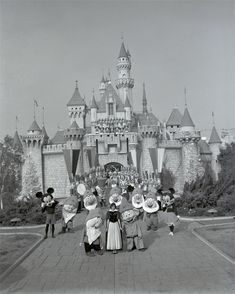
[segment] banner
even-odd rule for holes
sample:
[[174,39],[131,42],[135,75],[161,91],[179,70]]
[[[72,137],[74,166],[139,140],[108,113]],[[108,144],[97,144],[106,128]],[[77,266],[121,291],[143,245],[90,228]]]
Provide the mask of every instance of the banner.
[[137,166],[137,159],[136,156],[137,158],[136,151],[135,149],[131,149],[130,151],[131,153],[133,164],[136,168]]
[[75,176],[77,168],[78,160],[79,158],[80,150],[78,149],[74,150],[72,150],[72,172],[73,176]]
[[161,173],[162,172],[163,160],[164,160],[165,148],[159,148],[157,149],[158,151],[158,157],[157,155],[158,163],[158,173]]
[[140,174],[140,165],[141,155],[142,151],[138,148],[136,149],[137,155],[137,170]]
[[127,161],[128,165],[133,165],[133,161],[131,152],[128,152],[127,155]]
[[157,150],[156,148],[149,148],[149,151],[152,163],[153,169],[156,174],[158,166]]
[[65,161],[68,174],[70,182],[74,181],[73,180],[72,165],[72,150],[66,149],[64,149],[63,152]]
[[85,150],[87,151],[88,163],[89,161],[89,167],[92,168],[92,150],[90,149]]

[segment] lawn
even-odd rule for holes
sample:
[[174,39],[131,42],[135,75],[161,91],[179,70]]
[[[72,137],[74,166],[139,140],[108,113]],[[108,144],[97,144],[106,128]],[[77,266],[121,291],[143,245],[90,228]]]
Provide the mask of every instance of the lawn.
[[196,230],[200,235],[210,242],[219,249],[223,251],[226,254],[235,259],[235,223],[224,225],[210,227],[206,227],[199,229]]
[[1,241],[0,244],[0,275],[20,257],[39,240],[40,237],[36,235],[33,235],[25,233],[23,234],[9,234],[11,235],[0,234]]

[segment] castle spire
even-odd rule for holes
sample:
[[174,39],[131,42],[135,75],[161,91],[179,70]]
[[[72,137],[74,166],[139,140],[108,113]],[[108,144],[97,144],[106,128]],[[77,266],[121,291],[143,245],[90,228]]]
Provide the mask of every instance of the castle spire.
[[143,106],[143,113],[146,114],[148,113],[147,106],[147,100],[146,96],[145,83],[143,83],[143,98],[142,102]]

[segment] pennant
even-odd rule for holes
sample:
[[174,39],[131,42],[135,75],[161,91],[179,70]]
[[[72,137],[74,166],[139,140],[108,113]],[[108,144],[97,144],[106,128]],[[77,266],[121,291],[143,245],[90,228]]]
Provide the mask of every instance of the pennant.
[[133,161],[131,152],[128,152],[127,155],[127,161],[128,165],[133,165]]
[[131,153],[133,164],[136,168],[137,166],[137,159],[136,150],[135,149],[131,149],[130,151]]
[[136,149],[137,155],[137,170],[140,174],[140,163],[142,151],[138,148]]
[[92,168],[92,150],[91,149],[87,149],[88,163],[89,161],[89,167]]
[[78,160],[79,158],[80,150],[78,149],[74,150],[72,150],[72,172],[73,176],[75,176],[77,168]]
[[157,156],[158,162],[157,160],[158,164],[158,173],[161,173],[162,172],[163,160],[164,160],[165,148],[158,148],[157,150],[158,154],[157,152]]
[[157,170],[157,163],[158,165],[157,158],[157,149],[155,148],[149,148],[149,152],[151,159],[154,172],[158,171]]
[[100,166],[99,165],[99,160],[98,155],[99,157],[98,153],[95,154],[95,158],[94,167]]
[[73,180],[72,165],[72,157],[71,150],[65,149],[63,151],[65,161],[68,174],[70,182],[74,181]]

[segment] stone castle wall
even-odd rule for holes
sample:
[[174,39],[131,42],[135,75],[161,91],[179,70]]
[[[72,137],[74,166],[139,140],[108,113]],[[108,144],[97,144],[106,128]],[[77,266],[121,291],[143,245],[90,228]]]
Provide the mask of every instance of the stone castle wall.
[[69,196],[70,190],[69,192],[70,184],[69,179],[67,171],[63,153],[55,153],[53,154],[45,154],[43,155],[44,179],[44,183],[45,191],[46,191],[48,187],[53,187],[55,191],[54,193],[55,197],[56,197],[60,198]]
[[177,192],[181,192],[183,191],[184,183],[183,171],[182,156],[182,150],[181,148],[173,149],[174,148],[168,149],[166,147],[165,151],[163,163],[163,167],[167,169],[172,172],[172,173],[175,178],[175,183],[174,187]]
[[191,142],[186,144],[184,143],[183,142],[182,153],[183,173],[184,181],[190,183],[195,180],[196,180],[197,176],[202,176],[204,173],[204,168],[202,163],[200,160],[200,154],[198,144],[194,142]]
[[218,175],[221,169],[219,162],[218,162],[217,158],[220,153],[220,147],[219,149],[220,144],[216,143],[214,144],[210,144],[210,149],[212,153],[211,160],[211,166],[213,173],[214,180],[217,181],[218,179]]

